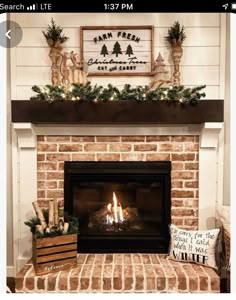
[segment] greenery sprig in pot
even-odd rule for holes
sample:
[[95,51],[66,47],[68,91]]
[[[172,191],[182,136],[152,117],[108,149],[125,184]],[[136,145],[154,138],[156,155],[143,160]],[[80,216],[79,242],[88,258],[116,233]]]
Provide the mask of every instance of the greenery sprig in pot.
[[180,84],[180,73],[179,68],[180,60],[183,54],[182,44],[186,38],[186,35],[185,30],[183,25],[182,27],[178,21],[176,21],[168,30],[168,34],[165,38],[168,42],[172,48],[172,57],[174,64],[173,83],[174,86],[179,86]]
[[180,24],[177,20],[168,30],[168,34],[165,38],[169,43],[171,46],[172,47],[181,47],[183,43],[183,42],[186,38],[186,35],[185,30],[183,25],[182,28]]
[[66,36],[61,32],[63,32],[63,28],[57,25],[56,24],[52,17],[51,22],[52,23],[48,25],[46,33],[45,31],[42,31],[43,34],[50,48],[54,47],[57,48],[60,46],[70,38]]

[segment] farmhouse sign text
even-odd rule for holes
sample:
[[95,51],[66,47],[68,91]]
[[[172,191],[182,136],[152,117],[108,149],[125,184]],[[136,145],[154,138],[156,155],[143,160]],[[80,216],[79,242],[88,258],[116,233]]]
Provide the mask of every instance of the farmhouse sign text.
[[153,26],[135,26],[107,27],[93,26],[91,27],[81,27],[81,59],[84,66],[84,69],[88,71],[89,75],[150,75],[152,70],[153,56]]

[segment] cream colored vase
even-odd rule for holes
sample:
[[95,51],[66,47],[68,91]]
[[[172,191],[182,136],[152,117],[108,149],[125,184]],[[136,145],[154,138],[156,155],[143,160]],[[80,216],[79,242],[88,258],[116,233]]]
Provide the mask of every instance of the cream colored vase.
[[180,62],[183,52],[183,50],[181,46],[173,46],[172,49],[172,57],[174,64],[173,82],[174,87],[175,86],[179,86],[180,84],[180,73],[179,68]]

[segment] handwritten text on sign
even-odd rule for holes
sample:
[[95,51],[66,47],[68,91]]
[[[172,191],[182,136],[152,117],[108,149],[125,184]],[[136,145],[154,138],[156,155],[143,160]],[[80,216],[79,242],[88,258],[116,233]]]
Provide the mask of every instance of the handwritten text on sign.
[[177,229],[172,226],[171,230],[172,234],[171,239],[172,246],[170,251],[170,255],[175,259],[179,261],[189,261],[206,265],[213,267],[215,267],[215,255],[214,257],[215,249],[215,245],[219,230],[216,229],[207,231],[189,231]]
[[134,26],[130,27],[81,27],[81,59],[83,62],[84,68],[88,71],[89,75],[146,75],[150,74],[152,66],[153,28],[152,26]]

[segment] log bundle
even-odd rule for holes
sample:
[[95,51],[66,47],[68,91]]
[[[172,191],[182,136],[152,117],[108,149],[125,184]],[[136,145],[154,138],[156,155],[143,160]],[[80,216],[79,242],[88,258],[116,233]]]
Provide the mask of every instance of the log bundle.
[[42,210],[39,205],[37,201],[34,201],[32,204],[34,208],[36,215],[40,222],[40,224],[36,226],[36,232],[39,232],[40,234],[53,232],[59,230],[61,230],[63,234],[67,234],[69,229],[69,223],[65,222],[63,217],[59,217],[59,208],[57,199],[52,199],[49,201],[48,220],[48,224],[46,221]]

